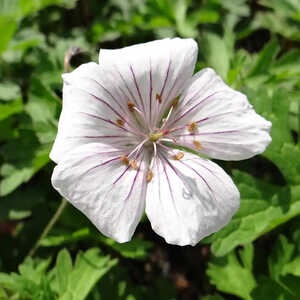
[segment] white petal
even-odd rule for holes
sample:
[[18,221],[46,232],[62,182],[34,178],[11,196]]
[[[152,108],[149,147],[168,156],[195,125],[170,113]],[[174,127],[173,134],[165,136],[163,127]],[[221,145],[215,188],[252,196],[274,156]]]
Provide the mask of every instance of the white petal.
[[99,144],[87,144],[77,148],[62,159],[54,170],[52,178],[52,183],[56,190],[76,207],[86,215],[103,234],[114,239],[119,242],[126,242],[130,240],[143,213],[145,204],[146,183],[145,178],[145,163],[141,156],[139,163],[139,170],[133,170],[121,163],[120,157],[122,153],[107,146]]
[[146,213],[151,223],[153,230],[163,237],[169,244],[184,245],[196,245],[200,240],[223,227],[229,222],[239,206],[239,193],[231,179],[223,170],[214,163],[208,160],[203,159],[193,154],[185,153],[184,157],[180,161],[163,159],[158,160],[153,172],[154,176],[148,186],[146,201]]
[[[205,69],[195,75],[190,85],[183,94],[178,109],[169,122],[169,127],[180,128],[172,133],[179,144],[196,149],[193,141],[198,141],[203,149],[199,150],[213,158],[225,160],[237,160],[246,159],[263,152],[270,142],[271,138],[269,132],[272,124],[257,114],[249,103],[245,95],[230,88],[223,81],[212,69]],[[194,121],[197,125],[197,130],[191,133],[188,129],[188,125]]]
[[[127,114],[127,111],[124,107],[128,104],[120,105],[123,104],[113,100],[108,89],[113,90],[113,87],[107,85],[107,88],[101,87],[98,79],[101,75],[100,67],[94,63],[90,63],[81,66],[70,74],[65,74],[64,77],[65,82],[63,90],[63,109],[60,117],[57,137],[50,155],[51,159],[57,162],[67,153],[75,147],[87,143],[100,142],[115,145],[124,144],[124,139],[128,143],[133,140],[138,141],[135,133],[137,126],[136,121]],[[124,122],[124,126],[121,127],[117,125],[118,120]]]
[[[192,76],[197,56],[197,45],[195,41],[191,39],[165,39],[137,45],[115,50],[110,50],[100,49],[99,65],[106,70],[109,77],[118,82],[121,88],[129,99],[135,102],[136,106],[143,112],[145,120],[152,125],[156,123],[156,119],[160,120],[163,116],[164,112],[170,105],[172,100],[181,93],[186,83]],[[157,94],[161,96],[162,102],[160,105],[156,98]]]

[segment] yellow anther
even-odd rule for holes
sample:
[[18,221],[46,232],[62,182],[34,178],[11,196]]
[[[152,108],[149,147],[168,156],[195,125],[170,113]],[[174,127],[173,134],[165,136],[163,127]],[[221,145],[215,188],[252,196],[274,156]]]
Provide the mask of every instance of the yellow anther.
[[117,118],[116,123],[119,127],[122,127],[123,126],[125,122],[123,120],[119,119],[118,120]]
[[162,98],[160,94],[156,94],[156,100],[160,103],[162,103]]
[[154,133],[150,134],[149,139],[151,142],[155,142],[159,140],[163,135],[163,133],[161,132],[156,132],[158,133]]
[[128,165],[129,163],[129,161],[127,157],[128,156],[122,155],[120,159],[121,161],[124,165]]
[[134,102],[130,101],[129,101],[127,105],[130,112],[134,112],[135,105]]
[[148,184],[152,179],[153,177],[153,172],[150,170],[149,169],[146,176],[146,180]]
[[183,158],[184,157],[184,153],[182,152],[178,152],[177,154],[173,155],[173,159],[175,160],[179,160]]
[[196,141],[195,139],[193,142],[193,143],[195,147],[197,150],[201,150],[202,148],[202,144],[201,146],[200,142]]
[[137,162],[134,158],[133,160],[130,160],[129,163],[130,167],[135,170],[139,169],[138,168]]
[[197,123],[196,122],[192,122],[188,124],[188,130],[190,133],[194,133],[197,129]]

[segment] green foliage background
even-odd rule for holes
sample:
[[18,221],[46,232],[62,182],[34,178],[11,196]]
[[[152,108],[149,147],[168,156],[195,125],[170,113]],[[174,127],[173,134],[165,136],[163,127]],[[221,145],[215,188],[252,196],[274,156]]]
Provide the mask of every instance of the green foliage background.
[[[75,300],[89,299],[94,300],[119,299],[126,300],[155,299],[159,300],[186,299],[220,300],[229,299],[260,300],[300,300],[300,144],[299,140],[300,116],[300,0],[294,0],[201,0],[16,0],[0,0],[0,234],[0,299]],[[42,232],[61,204],[61,199],[51,186],[50,177],[54,166],[48,156],[56,134],[58,119],[61,108],[61,93],[65,54],[76,46],[81,50],[71,61],[73,68],[90,60],[96,61],[99,48],[116,48],[160,38],[174,36],[191,37],[197,40],[200,49],[197,70],[209,66],[213,67],[229,85],[245,93],[257,111],[273,123],[271,135],[273,140],[267,151],[260,156],[241,162],[218,162],[231,174],[241,193],[241,207],[228,226],[202,241],[195,247],[179,247],[168,245],[152,232],[148,221],[144,219],[139,226],[132,243],[119,244],[101,235],[84,216],[68,204],[54,227],[39,243],[34,255],[30,255]]]

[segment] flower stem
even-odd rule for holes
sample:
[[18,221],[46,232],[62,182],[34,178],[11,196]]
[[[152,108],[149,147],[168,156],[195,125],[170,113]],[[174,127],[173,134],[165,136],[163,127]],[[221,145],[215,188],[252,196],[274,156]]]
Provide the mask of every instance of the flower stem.
[[35,244],[31,249],[27,257],[32,257],[35,253],[36,251],[39,247],[40,243],[48,234],[56,223],[59,218],[64,210],[67,204],[67,203],[66,199],[62,198],[62,200],[58,208],[53,216],[41,234],[39,238]]

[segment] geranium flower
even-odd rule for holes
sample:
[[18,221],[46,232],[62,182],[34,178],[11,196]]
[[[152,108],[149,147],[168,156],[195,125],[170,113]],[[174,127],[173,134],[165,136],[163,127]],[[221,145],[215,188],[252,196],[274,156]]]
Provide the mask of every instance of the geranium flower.
[[[228,87],[212,69],[206,68],[193,75],[197,54],[197,46],[195,40],[175,38],[160,40],[116,50],[100,50],[99,65],[93,62],[82,65],[70,73],[63,75],[63,108],[59,122],[58,133],[51,154],[51,159],[58,163],[54,170],[52,182],[55,189],[88,217],[103,234],[119,242],[126,242],[130,240],[145,210],[155,232],[164,237],[168,243],[180,245],[194,245],[201,239],[225,226],[239,207],[239,192],[230,177],[216,164],[191,152],[203,154],[212,158],[226,160],[237,160],[246,159],[263,152],[271,140],[269,133],[272,124],[254,112],[245,95]],[[182,151],[189,148],[193,151]]]

